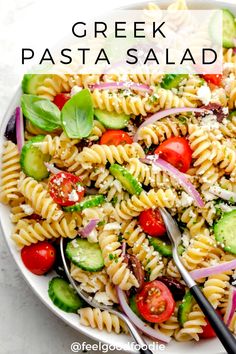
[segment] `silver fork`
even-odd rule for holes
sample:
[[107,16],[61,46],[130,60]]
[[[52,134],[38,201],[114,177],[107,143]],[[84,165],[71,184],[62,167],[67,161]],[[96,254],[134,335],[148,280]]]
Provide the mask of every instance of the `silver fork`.
[[217,335],[222,344],[226,350],[230,354],[236,354],[236,342],[235,338],[232,334],[228,329],[218,314],[192,278],[189,273],[185,268],[180,259],[178,252],[178,247],[181,242],[181,233],[177,224],[170,214],[163,208],[159,208],[162,217],[166,227],[168,235],[172,245],[173,258],[176,265],[187,286],[188,286],[192,294],[206,317]]
[[134,340],[139,346],[139,352],[142,354],[153,354],[151,350],[149,350],[147,344],[140,334],[136,328],[126,315],[115,309],[111,306],[107,305],[103,305],[99,303],[95,300],[93,298],[90,294],[83,290],[81,288],[74,280],[71,276],[70,273],[65,256],[64,251],[64,240],[61,236],[60,243],[60,248],[61,256],[65,271],[69,281],[78,294],[89,306],[103,310],[109,311],[111,313],[117,316],[126,323],[130,333],[132,336]]

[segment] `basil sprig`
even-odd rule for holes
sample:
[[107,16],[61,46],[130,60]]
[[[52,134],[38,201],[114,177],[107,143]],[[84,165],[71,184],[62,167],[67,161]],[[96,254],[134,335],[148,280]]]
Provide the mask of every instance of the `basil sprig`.
[[63,107],[61,113],[61,121],[63,129],[70,138],[82,138],[87,137],[90,133],[92,129],[93,125],[93,115],[94,117],[93,105],[90,93],[88,89],[84,89],[76,94],[68,101],[66,103]]
[[60,120],[61,113],[58,107],[49,100],[48,99],[40,98],[39,96],[27,94],[23,94],[21,101],[21,105],[24,116],[32,122],[36,126],[46,131],[50,132],[60,127],[61,127],[61,118]]
[[89,135],[93,126],[93,115],[94,117],[93,105],[90,93],[88,89],[84,89],[73,96],[65,104],[61,112],[56,105],[49,100],[35,95],[27,94],[23,94],[21,101],[22,110],[25,117],[31,121],[36,126],[46,131],[51,132],[58,128],[62,128],[69,138],[83,138]]

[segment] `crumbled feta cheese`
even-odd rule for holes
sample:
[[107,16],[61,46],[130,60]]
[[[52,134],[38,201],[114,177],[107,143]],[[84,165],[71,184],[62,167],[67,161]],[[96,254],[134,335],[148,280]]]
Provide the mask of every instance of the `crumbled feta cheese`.
[[30,215],[32,215],[34,212],[34,210],[30,205],[26,204],[22,204],[21,207],[25,214]]
[[82,87],[80,87],[76,85],[73,87],[72,86],[71,92],[71,96],[75,95],[76,94],[82,90]]
[[227,107],[223,107],[222,110],[225,115],[227,115],[229,112],[229,108]]
[[216,115],[210,114],[208,115],[207,115],[201,119],[200,125],[207,130],[211,130],[218,129],[219,127],[219,121],[218,123]]
[[104,226],[104,230],[108,231],[113,230],[118,230],[122,227],[121,226],[118,222],[112,222],[114,223],[109,223]]
[[74,241],[73,239],[71,243],[74,248],[78,248],[79,246],[76,239],[74,239]]
[[209,262],[210,265],[213,266],[217,264],[218,264],[218,260],[216,259],[211,259]]
[[92,243],[97,243],[98,241],[98,233],[96,229],[93,229],[90,233],[87,238],[88,241]]
[[112,305],[112,301],[109,298],[108,294],[105,292],[97,292],[94,297],[94,300],[105,305]]
[[185,232],[182,234],[182,242],[184,247],[187,248],[189,245],[190,241],[190,237],[189,233]]
[[79,197],[78,194],[74,188],[71,192],[71,193],[68,194],[68,200],[74,202],[78,201]]
[[184,207],[189,207],[193,202],[193,198],[187,194],[187,193],[183,191],[181,195],[181,206]]
[[234,206],[229,205],[225,203],[220,203],[216,206],[219,208],[224,212],[229,212],[236,209],[236,207]]
[[83,192],[84,191],[84,187],[82,185],[78,184],[76,188],[77,192]]
[[190,209],[189,215],[190,217],[195,218],[196,216],[196,214],[191,210]]
[[199,99],[200,100],[201,100],[204,105],[208,105],[210,103],[211,97],[211,92],[210,88],[206,85],[204,85],[200,87],[197,91],[197,95]]

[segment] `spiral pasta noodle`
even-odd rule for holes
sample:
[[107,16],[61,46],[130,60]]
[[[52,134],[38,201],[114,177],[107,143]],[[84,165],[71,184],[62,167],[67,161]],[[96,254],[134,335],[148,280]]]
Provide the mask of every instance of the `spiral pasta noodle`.
[[118,240],[118,236],[114,232],[110,231],[105,231],[103,230],[98,237],[104,260],[105,265],[107,270],[107,273],[114,284],[119,286],[122,290],[129,290],[133,286],[138,287],[138,281],[129,269],[127,265],[124,261],[120,247],[121,245]]
[[105,271],[104,270],[97,272],[87,272],[76,266],[72,263],[70,272],[72,277],[78,282],[81,283],[80,286],[83,290],[89,293],[95,293],[98,291],[104,291],[106,285],[109,281],[109,279]]
[[191,238],[190,244],[187,250],[183,253],[182,257],[182,261],[184,265],[188,270],[192,270],[197,268],[207,256],[209,254],[214,243],[212,239],[209,235],[209,231],[206,229],[203,233],[199,234],[192,239]]
[[105,165],[108,162],[112,164],[116,162],[120,164],[124,162],[128,162],[131,157],[144,158],[145,154],[141,146],[136,143],[131,144],[114,146],[112,145],[109,146],[107,145],[98,145],[94,144],[89,148],[85,147],[82,152],[79,153],[77,160],[80,164],[88,163],[97,164],[101,164]]
[[114,208],[114,213],[115,217],[119,220],[129,220],[139,215],[141,211],[146,210],[153,207],[164,207],[171,208],[174,204],[175,196],[172,190],[168,189],[165,191],[161,189],[155,191],[152,189],[147,193],[143,190],[139,196],[134,195],[127,200],[122,201],[116,204]]
[[177,181],[173,178],[169,176],[165,173],[154,166],[150,166],[143,163],[137,158],[131,158],[126,166],[127,169],[138,181],[146,186],[150,185],[153,188],[157,187],[158,188],[168,188],[171,186],[170,185],[176,188],[179,186]]
[[104,329],[109,333],[113,331],[118,334],[122,332],[127,333],[128,333],[128,330],[126,326],[123,321],[119,319],[116,315],[112,314],[107,311],[103,311],[97,308],[91,309],[93,308],[88,307],[87,308],[83,308],[78,311],[78,312],[80,316],[80,324],[94,328],[96,328],[102,331]]
[[153,247],[150,245],[147,237],[138,224],[137,220],[133,220],[130,222],[124,223],[121,230],[124,238],[128,244],[132,249],[133,254],[139,259],[143,266],[146,271],[148,271],[150,281],[156,279],[161,273],[164,267],[164,264],[160,255],[157,251],[154,251]]
[[141,143],[143,142],[147,147],[149,147],[153,144],[157,145],[164,141],[172,136],[184,136],[187,134],[188,130],[186,125],[177,120],[167,119],[166,120],[160,121],[153,124],[148,125],[140,129],[138,134],[138,138]]
[[53,220],[58,221],[62,218],[63,214],[62,210],[60,210],[58,206],[52,199],[48,194],[48,192],[44,189],[43,184],[38,182],[30,177],[22,178],[18,181],[19,190],[31,203],[33,208],[37,214],[42,215],[42,217],[49,221]]
[[20,248],[24,246],[28,246],[31,244],[48,239],[63,237],[67,238],[75,238],[77,235],[77,228],[76,230],[77,224],[75,218],[64,217],[59,221],[54,221],[50,222],[46,220],[42,221],[31,221],[24,219],[18,221],[12,235],[12,238],[18,246]]
[[0,194],[0,201],[6,204],[19,198],[21,195],[17,187],[17,185],[20,175],[20,158],[18,150],[16,145],[10,141],[7,141],[4,145],[4,149],[2,159],[1,185]]

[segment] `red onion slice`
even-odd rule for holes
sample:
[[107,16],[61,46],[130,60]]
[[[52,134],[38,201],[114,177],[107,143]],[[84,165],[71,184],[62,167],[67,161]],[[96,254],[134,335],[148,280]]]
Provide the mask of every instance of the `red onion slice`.
[[233,317],[236,310],[236,288],[234,286],[230,286],[229,293],[229,298],[228,303],[225,314],[224,318],[224,322],[225,322],[227,326],[229,326],[231,322]]
[[57,174],[58,173],[63,172],[63,171],[55,167],[54,166],[54,165],[48,162],[44,162],[45,166],[46,166],[47,170],[53,174]]
[[136,83],[129,81],[125,82],[110,82],[102,83],[91,85],[89,86],[90,90],[100,89],[101,90],[107,89],[111,90],[120,89],[128,89],[140,91],[150,93],[152,93],[153,90],[148,85]]
[[143,122],[139,127],[134,137],[134,141],[137,142],[138,140],[138,134],[141,128],[142,128],[150,124],[152,124],[161,119],[167,116],[181,113],[186,112],[194,112],[203,113],[207,111],[206,109],[196,108],[190,108],[184,107],[182,108],[174,108],[160,111],[154,114]]
[[17,144],[19,152],[21,152],[22,148],[24,144],[24,124],[22,111],[21,107],[16,107],[15,113],[16,115],[16,136]]
[[160,168],[172,177],[175,178],[185,191],[187,193],[194,199],[197,206],[202,208],[204,207],[204,203],[200,195],[193,185],[189,181],[185,175],[169,163],[158,157],[158,155],[149,155],[144,158],[139,160],[141,161],[148,164],[154,164]]
[[116,289],[119,301],[120,304],[123,311],[135,326],[143,333],[149,337],[158,341],[160,341],[168,343],[171,341],[171,337],[166,335],[165,335],[158,330],[150,327],[145,323],[132,311],[127,302],[127,299],[124,291],[122,290],[117,286]]
[[234,192],[229,191],[218,186],[212,186],[209,188],[209,192],[221,198],[222,199],[229,201],[232,201],[236,203],[236,193]]
[[92,231],[93,231],[99,221],[99,219],[91,219],[87,225],[82,229],[79,230],[79,233],[82,238],[87,238]]
[[122,255],[125,256],[126,252],[126,242],[123,242],[122,245]]
[[236,259],[234,260],[218,264],[205,268],[201,268],[190,272],[191,277],[195,280],[198,279],[204,278],[209,276],[219,274],[229,270],[235,269],[236,267]]

